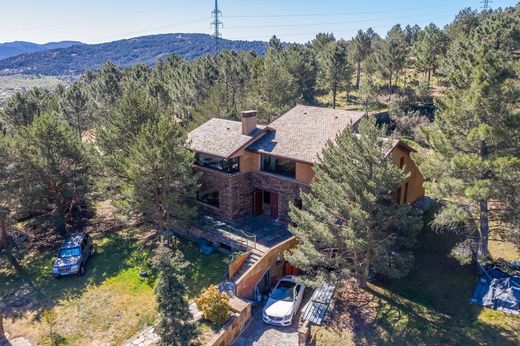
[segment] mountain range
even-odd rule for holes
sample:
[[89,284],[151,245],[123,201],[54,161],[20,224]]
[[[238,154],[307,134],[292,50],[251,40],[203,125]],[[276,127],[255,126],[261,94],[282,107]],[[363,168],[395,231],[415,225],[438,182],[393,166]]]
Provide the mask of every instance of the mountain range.
[[[33,52],[26,52],[20,55],[12,56],[0,61],[0,75],[24,74],[28,75],[73,76],[78,75],[87,70],[96,70],[106,62],[110,61],[122,67],[127,67],[139,63],[152,65],[159,59],[169,54],[174,53],[179,55],[185,59],[191,60],[214,51],[214,38],[206,34],[178,34],[162,34],[145,36],[98,44],[85,44],[77,42],[64,43],[66,47],[54,47],[50,49]],[[241,41],[221,39],[219,43],[219,49],[224,50],[247,51],[253,50],[258,54],[264,54],[267,48],[267,43],[259,41]],[[0,47],[0,56],[6,54],[2,43]]]
[[61,48],[66,48],[75,45],[81,45],[81,42],[73,41],[69,41],[51,42],[43,44],[39,44],[30,42],[20,41],[16,41],[12,42],[0,43],[0,61],[5,59],[23,54],[31,53],[49,50]]

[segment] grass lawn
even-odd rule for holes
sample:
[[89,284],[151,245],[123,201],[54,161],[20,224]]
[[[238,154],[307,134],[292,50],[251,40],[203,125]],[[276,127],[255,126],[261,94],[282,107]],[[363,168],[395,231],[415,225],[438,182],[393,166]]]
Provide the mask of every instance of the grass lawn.
[[[28,258],[22,263],[27,273],[21,276],[9,268],[0,267],[0,298],[3,303],[12,301],[16,294],[16,301],[21,302],[19,307],[14,307],[5,318],[5,326],[11,337],[24,336],[35,344],[41,341],[47,330],[47,326],[41,320],[42,309],[53,308],[57,313],[58,317],[55,329],[64,339],[64,344],[73,345],[89,345],[102,343],[119,344],[140,330],[153,322],[156,316],[153,282],[142,281],[139,277],[139,271],[133,263],[132,259],[136,253],[141,251],[142,233],[132,228],[109,233],[94,234],[96,253],[87,265],[85,277],[74,276],[55,279],[50,275],[54,252],[50,251],[40,255]],[[227,267],[227,257],[217,253],[209,256],[200,254],[197,247],[190,242],[182,241],[180,248],[190,265],[186,277],[186,284],[190,290],[190,299],[197,295],[210,284],[222,281]],[[33,288],[27,283],[29,278],[34,284]]]
[[[337,325],[325,328],[317,327],[312,330],[314,337],[313,343],[317,345],[354,344],[368,345],[379,344],[414,345],[520,345],[520,318],[515,316],[469,304],[469,299],[477,279],[476,273],[473,266],[462,266],[448,255],[449,251],[453,245],[453,238],[448,234],[437,234],[427,230],[420,237],[420,244],[416,252],[416,264],[411,273],[404,279],[373,283],[353,299],[343,302],[337,306],[335,311],[341,311],[346,321],[343,325]],[[499,257],[500,252],[494,251],[493,255]],[[516,250],[516,261],[520,257]],[[511,250],[507,257],[511,259]]]

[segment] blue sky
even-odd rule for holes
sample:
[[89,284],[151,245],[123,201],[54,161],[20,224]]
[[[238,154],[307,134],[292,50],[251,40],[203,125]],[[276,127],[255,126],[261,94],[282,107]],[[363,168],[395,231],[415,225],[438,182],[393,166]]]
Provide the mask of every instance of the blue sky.
[[[63,40],[78,40],[89,44],[158,33],[191,32],[211,33],[210,25],[213,0],[35,0],[8,0],[0,4],[0,42],[22,40],[40,43]],[[480,8],[480,0],[441,0],[435,1],[391,0],[312,0],[220,0],[219,5],[223,13],[223,37],[231,39],[267,40],[274,34],[288,42],[305,42],[311,39],[319,32],[334,32],[336,37],[351,38],[358,29],[373,27],[376,32],[383,34],[395,23],[423,25],[433,22],[442,27],[451,21],[461,8],[467,7]],[[517,0],[494,0],[490,7],[496,8],[516,5]]]

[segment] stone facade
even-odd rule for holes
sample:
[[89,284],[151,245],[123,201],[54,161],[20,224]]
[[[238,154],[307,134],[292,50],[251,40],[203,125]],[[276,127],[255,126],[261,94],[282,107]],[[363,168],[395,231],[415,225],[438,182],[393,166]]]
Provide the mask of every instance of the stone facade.
[[308,191],[310,186],[306,183],[300,182],[296,180],[263,172],[257,171],[229,174],[199,166],[195,166],[194,169],[202,173],[201,178],[202,189],[210,191],[219,190],[219,208],[201,203],[201,207],[208,213],[215,214],[227,220],[236,220],[252,215],[253,211],[253,195],[256,190],[261,190],[278,193],[278,221],[287,225],[290,221],[288,214],[289,208],[289,203],[299,198],[300,191]]
[[[309,185],[305,183],[289,178],[263,172],[255,171],[257,172],[250,172],[252,185],[257,189],[261,189],[270,192],[274,192],[278,193],[278,221],[284,224],[290,224],[290,219],[288,214],[289,210],[289,203],[294,201],[300,198],[300,191],[307,192],[309,191]],[[251,195],[251,209],[252,211],[252,203],[253,199]]]

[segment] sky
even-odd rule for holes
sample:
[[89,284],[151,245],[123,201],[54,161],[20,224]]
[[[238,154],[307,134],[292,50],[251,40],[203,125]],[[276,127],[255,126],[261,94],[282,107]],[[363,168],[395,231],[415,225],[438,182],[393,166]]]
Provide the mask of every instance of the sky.
[[[25,41],[40,43],[65,40],[72,40],[87,43],[99,43],[140,36],[162,33],[213,33],[210,27],[211,15],[215,0],[31,0],[2,0],[0,7],[0,42]],[[336,38],[350,39],[360,29],[371,27],[382,36],[393,24],[417,24],[422,27],[432,22],[441,27],[452,21],[456,14],[465,7],[480,8],[480,0],[445,0],[429,1],[407,0],[272,0],[219,0],[223,23],[222,38],[267,41],[274,33],[285,42],[308,42],[319,32],[333,32]],[[518,0],[495,0],[490,4],[491,8],[514,6]]]

